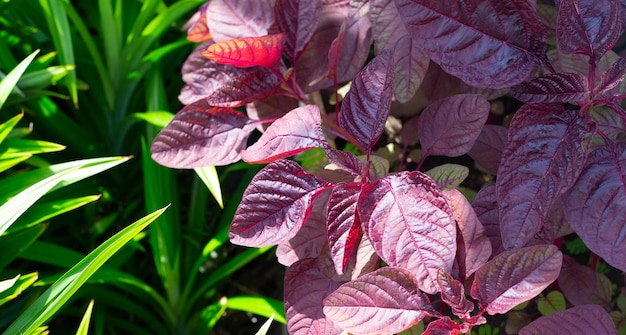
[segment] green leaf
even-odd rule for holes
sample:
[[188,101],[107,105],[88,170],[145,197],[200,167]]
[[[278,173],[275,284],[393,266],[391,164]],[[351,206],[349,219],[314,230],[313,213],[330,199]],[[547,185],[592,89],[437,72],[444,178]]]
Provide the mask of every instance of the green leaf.
[[272,314],[269,318],[261,327],[257,332],[256,335],[266,335],[269,330],[270,327],[272,322],[273,322],[275,315],[276,314]]
[[546,297],[540,296],[537,299],[537,305],[538,309],[542,315],[546,316],[561,311],[565,310],[566,304],[564,295],[559,291],[551,291]]
[[5,171],[18,164],[32,157],[32,154],[24,153],[4,153],[0,155],[0,172]]
[[457,187],[468,177],[469,173],[469,168],[465,166],[454,164],[444,164],[435,167],[425,173],[433,179],[442,190],[448,190],[453,189]]
[[18,275],[12,279],[6,280],[0,282],[0,306],[7,302],[12,300],[19,296],[23,291],[32,285],[36,282],[38,278],[38,272],[34,272],[24,275]]
[[219,301],[212,304],[208,306],[203,309],[200,314],[200,325],[197,331],[200,334],[205,334],[211,331],[215,325],[223,315],[226,309],[227,299],[226,297],[222,297]]
[[15,232],[0,236],[0,256],[0,270],[4,269],[6,266],[16,258],[34,242],[46,229],[46,225],[41,224]]
[[60,151],[66,148],[65,146],[50,142],[37,140],[15,139],[7,138],[0,146],[0,151],[4,150],[8,153],[21,153],[36,154],[54,152]]
[[90,302],[81,320],[80,324],[76,333],[76,335],[88,335],[89,325],[93,309],[94,301],[95,300],[90,300]]
[[56,83],[65,77],[76,68],[74,65],[59,65],[57,66],[52,66],[45,69],[26,73],[20,79],[17,84],[21,90],[33,89],[37,88],[40,89],[45,88],[51,85],[56,85]]
[[[23,117],[23,113],[20,113],[7,121],[1,124],[0,125],[0,143],[2,143],[5,139],[10,134],[13,129],[21,119]],[[0,96],[2,92],[2,85],[6,79],[1,82],[0,83]],[[1,109],[2,102],[0,99],[0,107]]]
[[[39,52],[39,50],[36,50],[28,56],[15,67],[5,78],[0,81],[0,107],[1,109],[8,97],[24,72],[28,66]],[[0,142],[4,139],[0,130]]]
[[194,170],[207,187],[222,210],[224,207],[221,189],[220,185],[219,178],[216,168],[213,166],[204,167],[194,168]]
[[20,258],[58,267],[63,268],[69,268],[81,260],[84,256],[84,255],[71,249],[52,243],[40,241],[35,241],[28,249],[23,252]]
[[67,272],[49,288],[31,305],[18,317],[5,332],[5,334],[27,334],[33,331],[49,318],[54,315],[85,282],[115,253],[136,235],[161,215],[166,208],[163,208],[150,214],[132,224],[110,238],[98,247]]
[[269,318],[270,316],[275,315],[275,320],[286,325],[286,321],[283,302],[276,299],[266,297],[246,296],[238,296],[236,297],[231,297],[227,299],[227,308],[230,309],[248,312]]
[[166,111],[149,111],[151,112],[138,113],[134,113],[130,115],[131,117],[148,122],[150,124],[160,128],[164,127],[173,119],[174,115],[173,113]]
[[78,208],[95,201],[99,199],[101,195],[90,195],[92,196],[78,197],[80,198],[67,199],[44,203],[35,205],[28,209],[14,224],[9,230],[10,231],[29,227],[41,223],[59,215]]

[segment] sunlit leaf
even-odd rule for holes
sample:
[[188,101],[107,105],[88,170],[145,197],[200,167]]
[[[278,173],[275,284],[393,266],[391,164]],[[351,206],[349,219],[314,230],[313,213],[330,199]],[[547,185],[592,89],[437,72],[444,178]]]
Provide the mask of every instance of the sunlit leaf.
[[246,68],[256,66],[271,68],[275,66],[281,56],[282,45],[285,39],[285,34],[276,34],[257,37],[248,37],[228,40],[220,43],[211,44],[207,49],[202,52],[203,56],[219,64],[227,64],[242,68]]

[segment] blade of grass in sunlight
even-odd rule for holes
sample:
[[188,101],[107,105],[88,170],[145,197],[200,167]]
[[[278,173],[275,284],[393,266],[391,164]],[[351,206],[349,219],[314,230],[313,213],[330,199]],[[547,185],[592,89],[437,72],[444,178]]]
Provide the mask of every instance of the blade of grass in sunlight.
[[15,259],[39,237],[46,229],[47,225],[42,224],[27,228],[0,236],[0,256],[0,270],[2,270]]
[[257,335],[266,335],[269,330],[270,327],[272,322],[273,322],[275,314],[272,314],[269,318],[262,326],[256,334]]
[[0,281],[0,306],[16,298],[26,289],[32,285],[37,281],[38,277],[38,272],[33,272],[23,275],[18,275],[11,279]]
[[11,324],[4,334],[27,334],[33,331],[54,314],[57,310],[61,308],[65,303],[106,261],[129,241],[162,214],[166,209],[166,207],[152,213],[137,221],[116,234],[103,243],[73,267],[51,286]]
[[34,58],[39,52],[39,50],[36,50],[28,56],[15,67],[5,78],[0,81],[0,108],[1,108],[12,91],[17,84],[22,75]]
[[216,168],[213,166],[207,166],[209,167],[193,168],[196,173],[207,187],[221,208],[224,208],[223,200],[222,195],[218,174]]
[[269,318],[270,316],[275,315],[275,320],[286,325],[286,320],[283,302],[272,298],[252,296],[237,296],[235,297],[231,297],[227,299],[227,308],[230,309],[248,312]]
[[76,335],[87,335],[89,330],[89,326],[93,309],[94,304],[94,300],[91,300],[84,314],[76,333]]

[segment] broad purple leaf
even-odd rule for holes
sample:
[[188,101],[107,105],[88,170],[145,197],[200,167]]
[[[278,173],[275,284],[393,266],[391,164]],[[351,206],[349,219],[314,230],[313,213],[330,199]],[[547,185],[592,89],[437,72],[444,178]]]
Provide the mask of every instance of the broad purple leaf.
[[267,163],[292,156],[300,152],[316,147],[322,146],[325,141],[321,128],[321,121],[319,108],[314,105],[308,105],[294,109],[281,118],[277,120],[267,129],[256,143],[241,152],[241,157],[245,162],[254,164]]
[[461,333],[460,329],[460,325],[448,317],[446,316],[439,319],[433,321],[429,323],[426,329],[422,335],[455,335]]
[[327,296],[338,288],[343,282],[333,280],[324,275],[321,271],[317,259],[306,259],[297,262],[288,268],[285,275],[284,292],[285,310],[289,334],[296,335],[339,335],[343,331],[338,327],[328,318],[324,315],[322,302]]
[[534,104],[526,104],[515,114],[509,129],[509,140],[503,153],[501,166],[498,171],[497,190],[499,204],[502,240],[505,249],[518,248],[527,244],[542,227],[548,216],[553,202],[574,185],[584,166],[587,156],[586,137],[594,131],[594,123],[587,118],[579,117],[577,111],[567,111],[560,105]]
[[433,61],[437,63],[447,72],[460,78],[470,85],[478,87],[501,88],[518,84],[527,78],[539,64],[545,53],[545,30],[533,8],[527,0],[517,0],[511,1],[491,0],[476,2],[470,2],[454,0],[396,0],[398,10],[409,33],[427,53]]
[[472,204],[477,217],[483,226],[486,236],[490,240],[492,248],[492,257],[498,254],[505,249],[503,249],[500,229],[499,210],[497,199],[496,184],[490,184],[490,185],[483,187],[476,196]]
[[426,74],[414,99],[415,103],[414,109],[421,110],[427,107],[434,102],[463,92],[462,92],[466,85],[458,78],[447,73],[435,62],[431,62],[428,67]]
[[248,137],[254,128],[248,124],[249,119],[244,114],[229,108],[212,107],[204,100],[199,100],[185,107],[175,115],[174,119],[165,127],[161,130],[154,140],[151,147],[152,159],[162,165],[174,168],[189,169],[197,167],[227,165],[240,160],[240,151],[244,149]]
[[430,61],[427,55],[422,49],[410,36],[406,35],[397,42],[394,48],[395,78],[394,85],[394,91],[396,100],[401,103],[406,103],[410,101],[416,93],[424,78]]
[[376,142],[382,134],[390,109],[393,93],[393,82],[394,78],[392,53],[388,51],[380,54],[363,69],[352,82],[350,90],[343,100],[341,110],[338,116],[338,124],[365,148],[370,149]]
[[311,174],[306,173],[297,163],[286,160],[282,160],[271,163],[261,170],[253,179],[244,193],[243,198],[235,213],[229,234],[232,243],[245,246],[257,247],[282,243],[288,241],[296,235],[311,213],[313,200],[323,191],[327,183]]
[[341,28],[345,23],[345,37],[341,46],[341,56],[338,62],[337,71],[337,82],[345,82],[353,79],[366,62],[372,40],[371,33],[371,23],[367,14],[367,9],[360,6],[367,6],[367,1],[351,8],[349,0],[338,0],[336,1],[323,1],[321,18],[316,30],[301,56],[296,63],[295,70],[296,80],[306,94],[333,85],[333,80],[329,78],[321,80],[329,71],[328,60],[326,56],[330,50],[331,44],[339,34]]
[[329,146],[325,146],[324,149],[327,156],[330,162],[335,165],[338,169],[344,171],[351,177],[350,181],[354,181],[354,179],[362,175],[367,167],[353,153],[340,151]]
[[617,331],[610,315],[601,307],[597,305],[582,305],[539,318],[520,330],[519,335],[560,335],[583,334],[592,334],[617,335]]
[[441,291],[441,299],[452,308],[453,313],[460,318],[466,319],[470,318],[470,314],[474,308],[474,304],[468,301],[465,295],[465,290],[463,284],[441,269],[437,278]]
[[326,208],[330,190],[324,192],[315,198],[310,215],[296,235],[287,242],[282,243],[277,246],[276,253],[277,259],[279,263],[286,266],[290,266],[297,261],[308,258],[316,258],[321,254],[322,250],[327,243]]
[[454,189],[443,192],[449,205],[452,209],[454,217],[457,223],[458,229],[461,234],[457,236],[457,253],[460,269],[461,279],[467,278],[489,260],[492,252],[491,244],[480,221],[471,205],[462,193],[457,190]]
[[261,0],[252,2],[245,0],[212,0],[207,9],[207,23],[209,27],[211,35],[216,42],[223,42],[230,39],[248,37],[255,37],[267,35],[269,28],[274,22],[272,1],[268,0]]
[[421,290],[434,295],[438,290],[436,279],[439,268],[450,273],[456,252],[456,227],[452,212],[441,191],[429,177],[420,172],[403,172],[380,179],[364,187],[358,200],[357,209],[363,229],[380,257],[389,265],[403,267],[416,275]]
[[[288,112],[298,107],[298,100],[293,98],[281,95],[272,95],[263,100],[256,100],[246,105],[246,112],[250,119],[255,120],[268,120],[281,118],[283,116]],[[269,124],[263,124],[256,127],[261,131],[265,131],[269,126]]]
[[573,188],[567,193],[565,203],[565,214],[568,222],[589,248],[611,265],[626,272],[626,143],[615,143],[596,150],[591,154],[583,171]]
[[400,135],[403,144],[409,146],[417,144],[419,141],[419,137],[417,131],[417,126],[419,122],[419,115],[414,117],[413,117],[404,123],[401,130]]
[[356,215],[357,202],[361,189],[361,184],[347,184],[341,183],[334,187],[330,196],[328,204],[328,216],[327,220],[328,232],[328,240],[332,258],[334,263],[336,272],[340,275],[344,273],[355,248],[357,244],[360,230],[360,223]]
[[593,57],[594,60],[598,60],[606,52],[611,49],[616,42],[622,30],[620,12],[620,4],[618,0],[561,0],[559,3],[559,11],[557,21],[557,45],[560,50],[565,53],[578,53]]
[[400,332],[416,324],[423,318],[433,312],[432,307],[427,297],[419,291],[418,284],[411,272],[405,269],[396,267],[385,267],[344,284],[324,299],[324,314],[340,327],[351,333],[358,334],[392,334]]
[[284,47],[284,54],[293,64],[299,57],[310,40],[317,27],[321,18],[322,0],[277,0],[274,6],[274,14],[279,30],[287,35]]
[[623,81],[626,74],[626,58],[622,58],[620,57],[606,72],[602,73],[600,81],[598,85],[598,91],[601,93],[608,91],[619,85]]
[[353,268],[351,262],[349,265],[349,270],[351,273],[351,279],[355,279],[372,272],[380,268],[381,261],[366,235],[362,234],[356,251],[356,255]]
[[500,164],[502,153],[506,145],[508,133],[507,128],[499,125],[485,124],[482,129],[472,148],[467,154],[476,161],[475,162],[488,171],[496,175]]
[[524,102],[564,103],[583,100],[588,97],[590,93],[587,85],[587,81],[585,77],[578,73],[555,73],[539,77],[527,82],[522,83],[511,88],[511,94],[516,98]]
[[[600,131],[611,140],[615,142],[622,142],[626,141],[626,129],[624,126],[624,122],[618,113],[608,106],[594,106],[591,111],[592,116],[597,125],[599,131]],[[617,112],[626,114],[623,110]]]
[[558,285],[563,294],[572,305],[577,306],[590,303],[593,294],[596,287],[596,282],[597,280],[595,271],[588,266],[584,266],[578,263],[572,258],[568,256],[564,256],[563,265],[558,280]]
[[471,290],[471,296],[478,300],[481,308],[491,315],[498,314],[504,314],[517,305],[533,298],[540,293],[558,277],[562,262],[562,253],[553,245],[538,245],[504,252],[487,263],[475,273],[475,278]]
[[490,109],[490,104],[482,95],[460,94],[434,102],[422,112],[417,128],[424,156],[441,155],[455,157],[465,154],[471,149],[479,135],[488,117]]
[[469,175],[469,168],[465,166],[461,165],[453,164],[443,164],[435,167],[430,170],[424,173],[433,179],[440,189],[445,190],[453,189],[460,185]]
[[251,67],[237,75],[229,78],[218,88],[205,98],[212,105],[216,106],[231,107],[239,107],[255,100],[261,100],[266,98],[277,90],[281,83],[281,79],[269,69],[262,67]]
[[409,35],[402,21],[394,0],[370,0],[370,13],[369,13],[372,23],[372,32],[376,54],[379,54],[383,50],[389,48],[393,48],[402,37]]

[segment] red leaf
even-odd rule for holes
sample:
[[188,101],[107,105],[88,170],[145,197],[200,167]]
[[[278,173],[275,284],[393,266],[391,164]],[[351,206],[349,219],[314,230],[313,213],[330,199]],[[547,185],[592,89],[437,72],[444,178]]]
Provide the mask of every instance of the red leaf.
[[626,74],[626,58],[622,58],[620,57],[606,72],[602,73],[600,81],[598,85],[598,91],[602,93],[610,90],[614,88],[618,85],[623,81]]
[[332,258],[334,262],[336,272],[340,275],[344,273],[350,259],[357,244],[360,230],[360,223],[356,215],[357,200],[361,190],[361,185],[357,184],[342,184],[335,185],[332,191],[328,204],[328,240]]
[[444,155],[450,157],[460,156],[467,153],[471,149],[488,117],[490,109],[490,104],[482,95],[460,94],[434,102],[421,113],[417,129],[422,147],[423,155]]
[[419,291],[417,282],[411,272],[403,268],[385,267],[344,284],[324,299],[324,313],[336,324],[348,332],[356,334],[392,334],[400,332],[416,324],[423,318],[433,312],[428,298]]
[[395,74],[394,89],[396,100],[401,103],[406,103],[410,101],[416,93],[424,78],[430,61],[427,55],[417,43],[412,40],[410,36],[406,35],[397,42],[394,49]]
[[463,284],[441,269],[438,275],[437,282],[441,289],[441,299],[452,308],[453,313],[461,319],[466,319],[470,318],[470,314],[474,308],[474,304],[468,301],[465,295],[465,290]]
[[257,37],[250,37],[227,40],[223,42],[210,45],[202,54],[206,58],[220,64],[228,64],[236,67],[243,68],[258,66],[269,68],[273,68],[280,59],[281,55],[282,45],[285,39],[285,34],[276,34]]
[[601,307],[597,305],[582,305],[542,317],[532,322],[520,330],[519,335],[541,335],[552,334],[556,335],[587,334],[618,335],[617,331],[610,315]]
[[370,17],[372,21],[372,31],[375,48],[375,53],[378,54],[383,50],[389,48],[393,48],[400,39],[409,34],[403,23],[397,8],[393,0],[370,0]]
[[565,216],[570,225],[590,249],[601,257],[609,264],[625,272],[626,270],[626,143],[616,143],[597,149],[591,154],[583,171],[573,188],[567,193],[565,203]]
[[511,94],[516,98],[524,102],[564,103],[575,101],[581,101],[588,98],[590,92],[587,87],[587,79],[578,73],[555,73],[536,78],[528,82],[522,83],[511,88]]
[[553,202],[574,185],[585,163],[588,150],[583,143],[587,135],[593,132],[594,126],[591,120],[579,117],[577,111],[565,111],[561,105],[526,104],[515,114],[509,129],[509,140],[503,154],[502,163],[498,171],[497,190],[499,204],[502,240],[504,247],[508,249],[521,247],[531,240],[535,234],[539,232],[549,215]]
[[222,85],[206,98],[210,104],[217,106],[230,107],[239,107],[256,100],[261,100],[266,98],[277,90],[281,83],[281,79],[268,69],[263,67],[252,67],[246,69],[236,76],[224,80]]
[[587,304],[591,302],[591,299],[596,287],[596,282],[597,280],[595,271],[589,267],[581,265],[572,258],[568,256],[564,256],[563,265],[558,280],[559,288],[570,303],[575,306]]
[[517,305],[533,298],[540,293],[558,277],[562,262],[562,253],[553,245],[537,245],[529,247],[503,252],[487,263],[475,273],[475,278],[471,290],[471,296],[479,301],[481,308],[491,315],[498,314],[504,314]]
[[444,192],[447,201],[453,212],[454,218],[456,220],[458,228],[461,234],[457,238],[458,243],[457,254],[459,259],[461,276],[462,279],[467,278],[489,260],[492,252],[490,240],[488,238],[482,225],[472,207],[463,194],[457,190],[453,189]]
[[476,2],[463,2],[455,0],[395,0],[398,10],[409,33],[431,58],[446,71],[460,78],[470,85],[478,87],[501,88],[515,85],[521,82],[531,74],[544,56],[545,48],[545,30],[534,9],[527,0],[517,0],[511,1],[491,0]]
[[213,38],[217,42],[222,42],[234,38],[251,37],[266,36],[270,27],[274,22],[273,12],[273,1],[267,0],[250,1],[246,0],[211,0],[207,9],[207,22]]
[[503,251],[502,240],[500,231],[499,210],[497,200],[496,187],[495,183],[490,185],[483,187],[476,196],[472,204],[478,219],[484,227],[486,236],[490,240],[492,248],[492,257]]
[[440,189],[445,190],[453,189],[460,185],[467,177],[469,174],[469,168],[465,166],[454,164],[443,164],[435,167],[430,170],[424,173],[433,179]]
[[436,283],[437,273],[440,268],[450,272],[456,253],[456,229],[452,213],[442,193],[431,179],[422,173],[416,172],[403,172],[380,179],[364,187],[358,201],[357,208],[362,226],[372,245],[379,255],[387,264],[405,268],[416,275],[421,290],[434,295],[439,289]]
[[482,129],[472,148],[467,154],[478,163],[482,167],[491,173],[496,174],[498,170],[502,156],[502,152],[506,146],[508,133],[507,128],[497,125],[485,124]]
[[284,53],[291,62],[295,63],[303,51],[313,35],[321,19],[322,4],[322,0],[277,0],[274,9],[274,14],[279,30],[287,35],[284,48]]
[[[246,111],[251,120],[262,120],[277,119],[282,117],[290,111],[298,107],[298,100],[293,98],[281,95],[272,95],[263,100],[256,100],[246,105]],[[256,127],[261,131],[265,131],[269,126],[269,124],[263,124]]]
[[240,159],[240,151],[244,149],[248,137],[254,127],[249,125],[249,119],[243,114],[232,109],[211,106],[204,100],[200,100],[185,107],[175,115],[174,119],[158,133],[151,146],[152,158],[161,165],[174,168],[189,169],[196,167],[228,165]]
[[294,335],[339,335],[343,331],[333,323],[329,318],[324,315],[322,301],[326,297],[340,286],[343,282],[333,280],[324,275],[320,270],[317,259],[306,259],[297,262],[288,268],[285,275],[284,293],[285,309],[289,334]]
[[324,136],[321,129],[321,121],[319,108],[314,105],[308,105],[294,109],[281,118],[272,123],[256,143],[241,152],[242,160],[248,163],[255,164],[267,163],[292,156],[308,149],[321,146],[325,143]]
[[567,53],[579,53],[593,57],[594,60],[598,60],[606,52],[613,47],[622,31],[620,13],[620,3],[616,0],[563,0],[559,2],[559,12],[557,20],[557,45],[562,52]]
[[393,62],[390,51],[388,51],[379,55],[366,66],[357,76],[352,83],[350,90],[345,97],[338,118],[339,125],[364,147],[370,150],[381,135],[390,110],[393,93],[392,87],[394,75],[392,70]]
[[448,317],[444,317],[433,321],[428,324],[427,328],[422,335],[456,335],[461,334],[460,325],[452,320]]
[[199,9],[185,25],[182,29],[187,29],[187,39],[192,42],[203,42],[211,39],[210,31],[207,25],[206,12],[209,2],[202,4]]
[[311,174],[305,173],[297,163],[286,160],[281,160],[268,165],[255,176],[244,193],[243,198],[235,213],[229,234],[232,243],[245,246],[257,247],[282,243],[288,241],[296,235],[311,212],[313,200],[323,191],[327,183]]

